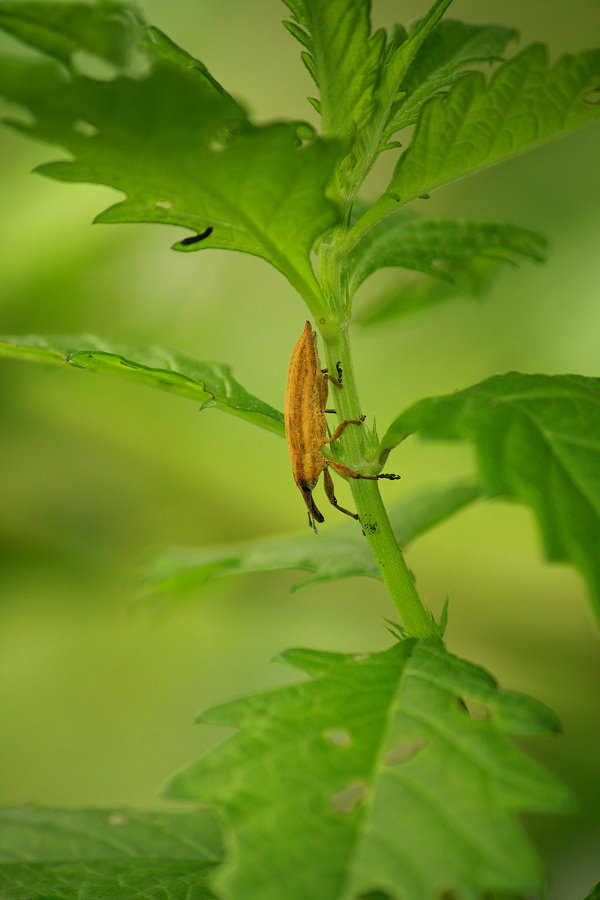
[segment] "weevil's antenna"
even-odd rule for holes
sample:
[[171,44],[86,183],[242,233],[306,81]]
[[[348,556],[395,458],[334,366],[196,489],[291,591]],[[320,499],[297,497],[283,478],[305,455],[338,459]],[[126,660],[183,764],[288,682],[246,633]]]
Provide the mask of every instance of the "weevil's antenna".
[[312,529],[313,533],[318,534],[318,531],[315,524],[310,512],[308,512],[308,523],[310,528]]

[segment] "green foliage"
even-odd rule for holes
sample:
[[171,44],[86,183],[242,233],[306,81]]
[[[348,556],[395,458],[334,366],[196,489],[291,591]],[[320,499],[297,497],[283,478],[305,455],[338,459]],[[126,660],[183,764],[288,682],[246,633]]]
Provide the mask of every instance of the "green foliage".
[[132,10],[118,3],[107,2],[94,8],[85,3],[53,4],[42,2],[12,2],[8,0],[0,6],[0,25],[4,31],[68,66],[77,68],[77,54],[87,53],[96,55],[119,70],[127,70],[131,61],[134,42],[139,36],[139,21]]
[[427,35],[419,52],[402,82],[400,94],[394,106],[393,114],[388,126],[388,138],[398,131],[416,121],[423,104],[432,94],[453,83],[465,74],[465,67],[486,62],[495,62],[499,60],[507,45],[517,35],[514,30],[495,25],[474,25],[452,20],[443,20]]
[[494,377],[457,393],[420,401],[401,414],[392,424],[381,441],[381,460],[385,460],[393,447],[415,431],[428,438],[447,440],[470,440],[474,444],[483,485],[489,495],[510,498],[527,504],[535,511],[548,557],[558,561],[568,561],[579,568],[587,580],[595,603],[600,604],[600,471],[598,464],[600,449],[600,379],[574,375],[552,376],[510,373]]
[[371,299],[366,309],[356,314],[356,321],[362,326],[379,325],[404,316],[416,314],[443,303],[460,298],[471,298],[477,300],[482,300],[502,265],[509,261],[487,256],[476,255],[453,259],[437,266],[435,275],[423,275],[419,277],[405,280]]
[[[149,567],[147,581],[148,587],[155,590],[180,591],[203,586],[219,578],[252,572],[274,571],[284,569],[301,569],[312,573],[295,585],[293,591],[312,584],[352,576],[379,577],[379,571],[371,553],[362,536],[353,524],[348,523],[332,529],[324,530],[318,542],[312,534],[252,540],[248,542],[195,548],[177,548],[159,554]],[[472,482],[463,481],[448,485],[417,492],[390,507],[389,514],[398,543],[404,548],[416,538],[477,499],[480,494],[480,487]]]
[[134,898],[138,900],[187,900],[192,896],[197,900],[217,900],[216,896],[207,886],[211,866],[200,863],[196,859],[176,860],[157,859],[123,860],[95,860],[79,862],[33,863],[17,863],[0,867],[0,886],[4,900],[22,900],[32,898],[50,900],[119,900]]
[[577,57],[565,56],[549,69],[546,48],[540,44],[533,44],[500,67],[488,84],[481,73],[470,73],[459,80],[446,95],[437,95],[423,108],[411,145],[401,156],[382,202],[403,204],[461,176],[493,164],[596,119],[599,112],[594,105],[584,102],[587,96],[596,90],[600,73],[600,50],[586,52]]
[[[233,851],[216,885],[229,897],[299,900],[350,900],[376,888],[399,900],[421,900],[455,888],[473,896],[486,890],[532,891],[540,887],[540,868],[513,820],[517,809],[568,809],[569,799],[563,788],[507,742],[507,735],[529,735],[555,731],[559,724],[546,708],[520,695],[501,692],[487,672],[445,652],[436,642],[407,640],[377,654],[356,656],[305,650],[288,651],[280,658],[311,677],[299,684],[225,704],[201,714],[200,722],[234,727],[237,733],[174,777],[168,793],[173,797],[209,800],[222,808]],[[257,867],[257,859],[270,859],[268,868]]]
[[397,267],[413,270],[452,281],[453,275],[448,265],[483,257],[509,262],[518,254],[539,261],[543,261],[546,243],[543,237],[527,229],[518,228],[508,224],[462,220],[423,220],[403,209],[389,218],[375,225],[349,255],[349,290],[352,295],[369,275],[378,269],[386,267]]
[[[452,0],[437,0],[417,23],[372,33],[369,0],[285,0],[293,18],[286,27],[303,46],[302,58],[318,88],[323,135],[294,120],[254,125],[245,110],[198,61],[124,3],[0,2],[0,28],[35,51],[24,58],[0,58],[0,94],[12,107],[4,122],[24,135],[64,149],[66,156],[37,170],[58,180],[110,185],[125,197],[96,217],[103,223],[150,222],[180,226],[193,232],[173,246],[180,251],[231,249],[259,256],[277,268],[301,294],[322,332],[330,373],[342,361],[345,384],[334,400],[340,421],[362,416],[348,342],[349,298],[372,273],[385,266],[417,271],[427,279],[376,299],[362,319],[372,323],[424,308],[465,292],[478,295],[501,263],[544,258],[545,240],[527,229],[491,222],[423,220],[400,207],[436,188],[600,118],[600,106],[587,101],[600,82],[600,50],[564,57],[549,68],[545,49],[536,43],[502,63],[512,29],[441,20]],[[148,581],[153,587],[186,588],[243,572],[298,568],[311,573],[298,586],[356,574],[382,577],[401,620],[400,641],[384,653],[344,655],[307,650],[288,651],[280,657],[309,677],[299,684],[213,708],[200,721],[235,728],[235,734],[173,778],[169,793],[216,807],[226,826],[227,859],[215,880],[211,875],[223,856],[212,818],[202,814],[175,817],[103,812],[7,811],[1,883],[2,897],[176,900],[213,897],[213,880],[222,900],[344,900],[385,895],[393,900],[428,900],[446,893],[471,898],[492,892],[523,895],[539,889],[544,875],[516,823],[518,811],[559,811],[569,806],[568,792],[514,748],[507,738],[556,732],[557,720],[544,706],[519,695],[502,692],[487,672],[445,652],[442,629],[423,606],[399,548],[477,498],[481,488],[464,482],[410,497],[386,513],[374,480],[352,478],[351,487],[362,528],[354,522],[328,532],[171,553],[159,559]],[[433,439],[470,441],[476,449],[484,493],[525,502],[536,512],[549,558],[569,561],[583,572],[596,598],[600,597],[599,379],[509,373],[447,396],[423,399],[394,420],[379,447],[380,461],[413,430]],[[0,338],[0,355],[117,375],[215,406],[282,436],[283,416],[236,383],[229,367],[156,348],[114,343],[85,335]],[[414,124],[411,142],[397,160],[388,189],[371,204],[356,198],[378,155],[401,146],[392,138]],[[377,468],[375,428],[351,427],[332,450],[333,458]],[[320,398],[317,386],[295,424],[308,433]],[[490,77],[472,67],[500,63]],[[320,459],[308,436],[306,458]]]
[[217,826],[212,816],[202,811],[189,814],[142,813],[131,810],[91,810],[71,811],[20,807],[1,811],[0,888],[3,900],[21,900],[39,898],[62,900],[121,900],[132,897],[148,900],[183,900],[192,896],[198,900],[211,900],[215,896],[208,888],[208,876],[222,858],[222,848]]
[[[60,180],[107,184],[125,193],[127,198],[97,216],[100,222],[156,222],[184,226],[201,233],[211,226],[212,232],[203,243],[191,247],[216,247],[243,251],[263,257],[282,271],[314,308],[320,295],[308,258],[314,239],[337,219],[336,209],[323,193],[338,152],[336,143],[316,139],[302,146],[296,124],[280,122],[253,128],[241,107],[181,50],[138,21],[133,32],[126,7],[115,6],[114,28],[124,18],[118,38],[144,63],[136,78],[119,75],[108,80],[94,80],[72,67],[68,74],[58,64],[31,60],[0,60],[0,94],[28,110],[34,121],[8,117],[7,123],[32,137],[65,148],[74,158],[41,166],[38,171]],[[44,4],[47,22],[40,41],[38,24],[19,28],[19,38],[48,53],[47,27],[58,31],[64,18],[64,4]],[[80,46],[108,64],[102,29],[94,42],[97,7],[77,6],[83,37]],[[0,18],[13,12],[13,4],[0,4]],[[69,34],[68,48],[73,47],[74,34]],[[37,17],[37,3],[30,19]]]
[[284,0],[292,12],[295,22],[286,23],[289,31],[306,48],[301,57],[319,89],[320,100],[310,100],[321,114],[324,134],[343,138],[345,148],[352,151],[344,160],[343,170],[339,175],[341,193],[347,199],[352,199],[378,153],[385,144],[385,133],[390,130],[390,121],[401,83],[422,44],[453,0],[436,0],[429,12],[408,34],[400,27],[388,38],[382,28],[371,35],[370,0],[359,0],[353,3],[343,0],[323,4],[320,0]]
[[371,34],[368,0],[349,5],[345,0],[339,0],[326,4],[313,0],[283,0],[292,12],[295,22],[285,22],[287,29],[306,48],[301,56],[319,90],[320,100],[316,101],[322,117],[324,132],[351,138],[359,127],[363,127],[370,117],[374,103],[376,76],[383,48],[383,33]]
[[386,191],[356,223],[347,236],[347,244],[352,247],[372,225],[409,201],[428,195],[436,187],[493,164],[598,119],[598,105],[586,100],[596,91],[600,76],[600,50],[587,51],[577,57],[565,56],[549,69],[546,48],[535,43],[503,64],[487,84],[483,74],[476,72],[465,74],[445,93],[436,93],[421,109],[410,146],[401,155]]
[[200,362],[186,355],[161,348],[115,342],[89,335],[25,335],[16,337],[0,335],[0,356],[68,366],[113,375],[148,385],[199,401],[202,409],[214,407],[231,413],[277,434],[283,435],[283,417],[281,413],[249,393],[233,378],[229,366],[220,363]]

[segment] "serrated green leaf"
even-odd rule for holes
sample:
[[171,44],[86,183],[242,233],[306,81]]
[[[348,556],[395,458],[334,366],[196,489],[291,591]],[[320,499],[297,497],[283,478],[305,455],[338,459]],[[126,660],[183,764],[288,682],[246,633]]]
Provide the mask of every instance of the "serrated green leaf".
[[370,0],[330,0],[326,3],[316,0],[284,0],[296,21],[285,25],[290,32],[306,49],[302,57],[320,91],[320,104],[324,134],[349,138],[369,119],[382,49],[382,32],[371,36]]
[[66,365],[117,376],[162,389],[200,402],[203,408],[212,406],[240,417],[283,437],[284,430],[282,413],[246,391],[232,376],[230,367],[222,363],[202,362],[186,355],[161,348],[111,341],[91,335],[38,335],[0,336],[0,356],[60,365]]
[[450,395],[425,399],[410,407],[394,421],[381,441],[381,461],[385,460],[391,449],[414,431],[428,438],[447,440],[471,440],[475,446],[480,473],[487,495],[514,499],[531,507],[537,518],[548,559],[568,562],[579,569],[588,583],[593,601],[600,612],[600,379],[574,375],[530,375],[511,372]]
[[435,26],[452,0],[436,0],[426,16],[413,27],[408,35],[403,28],[397,27],[388,38],[383,28],[371,33],[370,0],[334,0],[325,4],[318,0],[284,0],[297,22],[288,24],[288,30],[306,49],[300,54],[320,91],[320,107],[324,134],[342,138],[347,152],[338,173],[341,194],[347,200],[352,198],[386,140],[387,126],[401,82],[426,37]]
[[387,190],[388,198],[402,204],[466,174],[496,163],[599,118],[599,107],[585,102],[586,96],[597,88],[600,77],[600,50],[589,51],[576,56],[565,56],[549,69],[546,47],[535,43],[498,68],[488,85],[482,73],[468,73],[455,84],[447,94],[432,97],[422,110],[411,145],[401,156]]
[[281,659],[311,676],[309,681],[219,706],[201,715],[201,722],[235,727],[237,733],[175,776],[169,787],[170,796],[204,800],[221,811],[233,853],[215,887],[225,899],[242,897],[246,900],[353,900],[369,891],[384,891],[394,900],[432,900],[445,890],[470,897],[490,890],[530,892],[540,888],[541,871],[515,820],[516,810],[549,811],[568,807],[568,792],[507,741],[507,734],[539,734],[557,729],[556,719],[545,707],[522,696],[500,692],[493,678],[482,669],[448,654],[438,644],[408,640],[380,653],[359,656],[300,650],[286,652]]
[[[303,569],[311,574],[296,584],[293,590],[298,590],[310,584],[351,576],[379,577],[377,566],[357,524],[350,523],[329,530],[321,529],[317,540],[312,533],[286,538],[264,538],[241,543],[191,548],[177,548],[158,554],[148,566],[145,585],[149,590],[180,591],[198,588],[223,577],[248,573],[293,569]],[[389,513],[397,540],[403,548],[416,538],[477,499],[480,493],[478,485],[464,481],[419,492],[390,507]]]
[[375,138],[379,141],[379,148],[389,139],[390,133],[389,124],[400,87],[411,66],[420,53],[423,44],[437,25],[453,0],[434,0],[433,4],[423,18],[413,23],[408,32],[402,28],[396,29],[387,45],[376,94],[376,106],[372,120],[369,124],[369,136],[364,140],[375,148]]
[[400,86],[400,98],[395,104],[386,129],[387,140],[400,129],[414,123],[423,104],[433,93],[451,84],[463,75],[466,67],[479,63],[498,61],[509,42],[516,34],[515,30],[496,25],[474,25],[452,20],[442,20],[427,35]]
[[219,830],[212,814],[205,810],[182,814],[137,811],[132,809],[99,810],[95,809],[71,810],[26,806],[0,809],[0,822],[2,834],[0,849],[0,863],[25,862],[73,861],[111,858],[115,859],[143,857],[193,860],[216,863],[222,859],[223,853]]
[[[126,199],[97,216],[97,222],[158,222],[187,227],[198,233],[213,228],[206,241],[179,249],[227,248],[259,255],[280,270],[314,308],[319,308],[320,292],[309,259],[315,237],[338,220],[338,211],[324,194],[339,154],[337,143],[317,139],[302,146],[294,123],[275,123],[253,128],[240,106],[221,88],[204,67],[159,32],[136,20],[135,49],[146,65],[137,76],[96,80],[47,62],[0,60],[0,95],[26,109],[34,118],[33,122],[7,118],[6,123],[35,139],[64,147],[73,159],[43,165],[37,170],[60,180],[107,184],[125,193]],[[70,20],[63,4],[44,4],[46,19],[53,19],[52,46],[68,23],[68,33],[55,55],[66,54],[75,43],[105,62],[105,36],[101,29],[94,43],[95,7],[76,4],[77,16]],[[21,29],[21,38],[48,52],[47,41],[39,40],[33,26]],[[132,17],[126,7],[116,7],[125,21],[120,38],[130,41]],[[15,4],[27,13],[29,2]],[[15,5],[0,3],[0,18],[4,9]],[[35,19],[36,3],[28,16]]]
[[512,263],[514,256],[524,256],[539,261],[543,260],[546,243],[543,237],[532,231],[505,223],[479,222],[468,220],[431,220],[421,219],[405,210],[400,211],[376,224],[353,250],[348,258],[348,277],[350,294],[354,293],[369,275],[378,269],[386,267],[399,267],[418,271],[452,281],[452,275],[448,270],[448,262],[476,257],[486,257]]
[[153,859],[152,858],[131,860],[91,860],[82,862],[28,863],[5,864],[0,866],[0,890],[3,900],[181,900],[217,900],[216,896],[207,885],[213,866],[190,860]]
[[192,896],[198,900],[209,900],[215,896],[208,888],[208,875],[224,856],[217,821],[205,810],[187,814],[152,813],[129,810],[61,810],[28,807],[0,810],[0,829],[2,833],[0,852],[0,892],[3,900],[34,900],[38,898],[62,900],[164,900],[187,900]]
[[[96,4],[73,2],[69,4],[34,0],[0,0],[0,28],[30,47],[61,62],[72,73],[103,79],[113,79],[117,74],[135,76],[146,74],[151,63],[157,59],[169,60],[185,68],[193,68],[203,77],[205,90],[228,98],[235,107],[233,100],[199,60],[181,48],[157,28],[147,26],[136,9],[116,0],[104,0]],[[98,72],[86,71],[95,65]]]
[[76,53],[86,51],[114,64],[120,70],[125,70],[141,37],[141,22],[132,8],[110,0],[94,6],[84,3],[18,2],[3,1],[0,5],[0,28],[31,47],[58,60],[69,68],[76,68]]

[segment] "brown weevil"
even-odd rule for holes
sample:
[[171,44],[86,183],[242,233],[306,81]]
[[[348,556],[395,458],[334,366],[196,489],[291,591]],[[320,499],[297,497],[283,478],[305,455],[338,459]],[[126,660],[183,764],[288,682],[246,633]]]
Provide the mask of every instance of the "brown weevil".
[[343,386],[341,363],[336,364],[337,379],[321,368],[316,343],[317,336],[308,320],[292,352],[289,366],[284,409],[285,429],[294,480],[301,492],[308,511],[309,526],[317,533],[315,521],[321,523],[325,519],[316,506],[312,493],[323,471],[325,492],[331,504],[343,513],[358,520],[358,515],[340,506],[335,498],[333,481],[328,467],[333,467],[340,475],[351,478],[374,480],[385,478],[395,480],[401,476],[393,474],[363,475],[343,464],[325,457],[322,451],[323,446],[336,440],[350,424],[361,425],[365,418],[345,420],[339,423],[331,436],[327,438],[327,425],[325,413],[335,411],[326,409],[329,381],[341,390]]

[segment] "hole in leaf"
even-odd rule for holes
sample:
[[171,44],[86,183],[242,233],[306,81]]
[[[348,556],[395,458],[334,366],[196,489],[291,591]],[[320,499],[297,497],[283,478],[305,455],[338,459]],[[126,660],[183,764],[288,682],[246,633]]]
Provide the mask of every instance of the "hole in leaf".
[[594,90],[588,93],[584,98],[584,102],[593,105],[600,105],[600,86]]
[[30,129],[37,124],[37,119],[28,108],[17,103],[11,102],[0,97],[0,120],[4,120],[10,123]]
[[405,741],[391,748],[385,755],[383,762],[387,765],[395,765],[407,761],[417,754],[427,743],[423,738],[417,738]]
[[218,127],[213,134],[208,144],[210,152],[216,155],[221,153],[227,148],[238,131],[240,130],[241,124],[238,120],[231,119],[220,122]]
[[303,121],[298,121],[294,123],[297,136],[300,141],[312,141],[316,136],[316,129],[308,123]]
[[117,826],[120,825],[125,824],[126,820],[124,816],[117,814],[112,814],[108,816],[107,821],[109,825]]
[[130,48],[129,51],[125,70],[128,77],[138,79],[142,79],[146,77],[150,74],[152,67],[152,63],[149,57],[143,52]]
[[324,734],[326,740],[330,743],[337,747],[348,747],[352,742],[352,738],[350,734],[347,730],[340,728],[336,729],[331,729]]
[[155,202],[154,206],[156,208],[168,211],[172,209],[172,202],[160,200]]
[[99,81],[110,81],[115,79],[119,73],[118,67],[113,63],[97,55],[85,50],[78,49],[71,55],[71,63],[75,71],[79,74],[91,79]]
[[457,703],[458,707],[461,711],[466,713],[470,718],[476,721],[488,721],[491,717],[491,711],[488,705],[478,700],[462,697],[457,697]]
[[346,814],[351,814],[364,799],[367,795],[368,791],[367,785],[362,781],[352,784],[348,787],[332,796],[332,806],[335,812]]
[[99,133],[99,129],[91,123],[81,119],[77,119],[72,126],[73,130],[82,136],[91,138],[95,136]]

